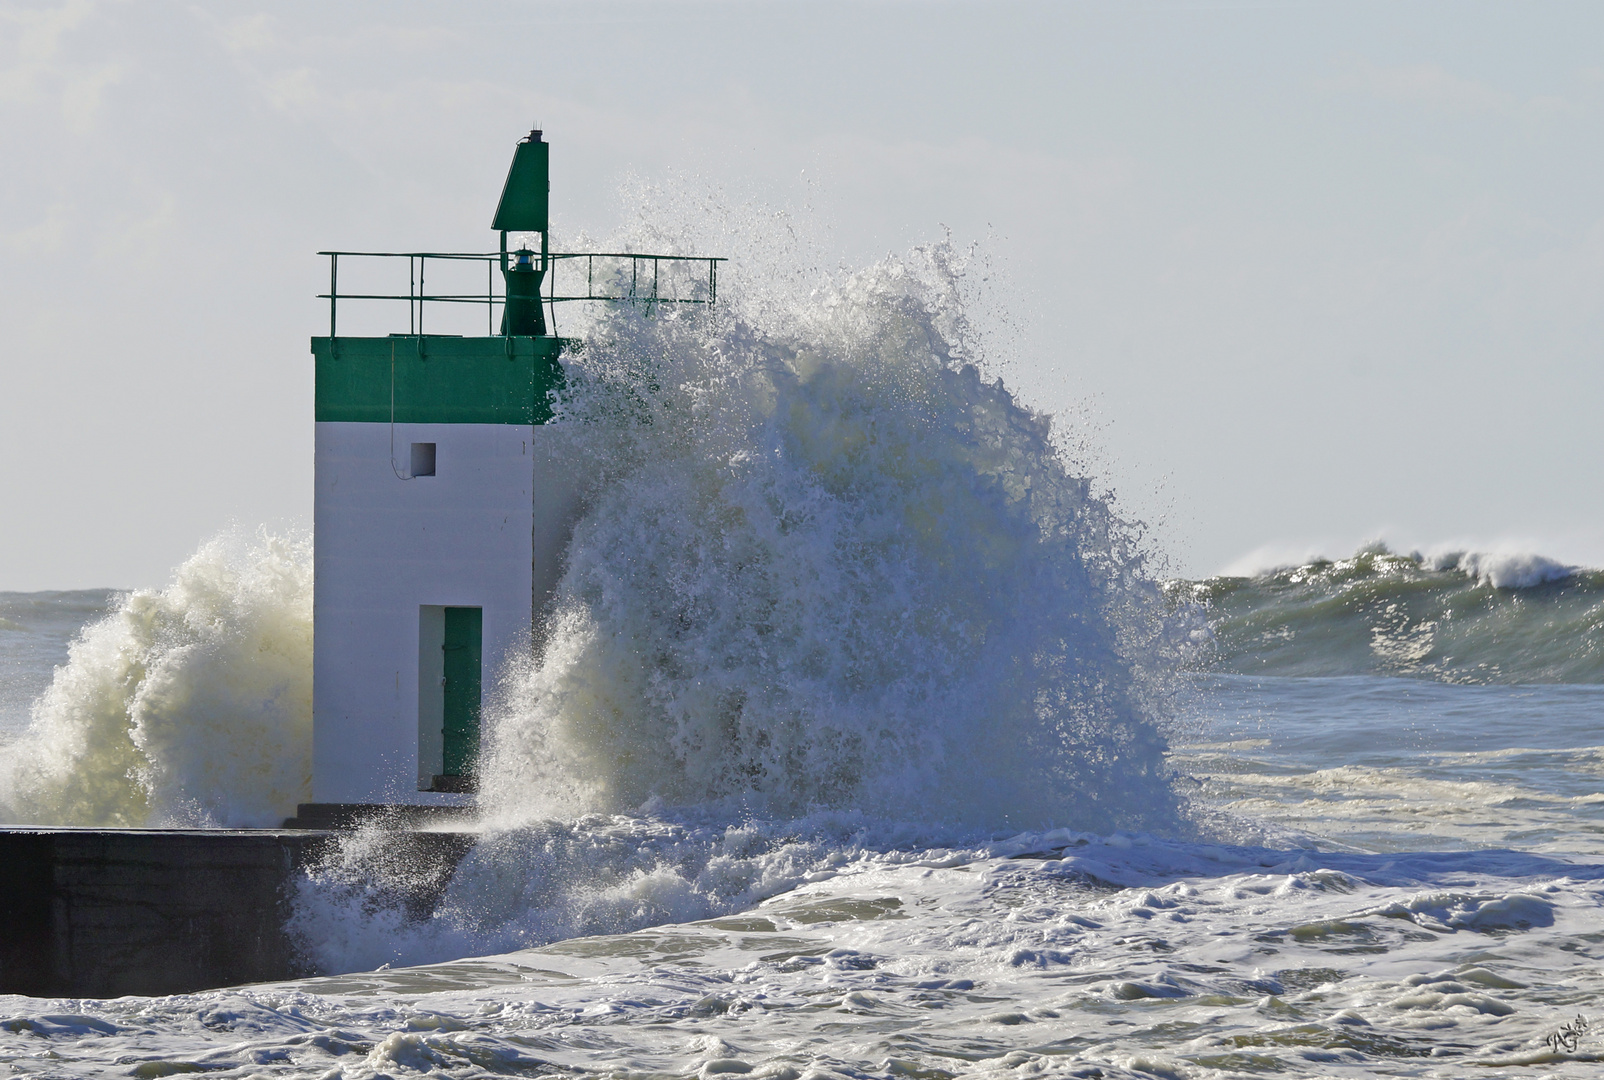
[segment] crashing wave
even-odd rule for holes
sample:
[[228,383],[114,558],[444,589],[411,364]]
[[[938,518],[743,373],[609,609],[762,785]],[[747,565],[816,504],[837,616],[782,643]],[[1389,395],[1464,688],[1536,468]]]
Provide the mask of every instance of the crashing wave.
[[312,628],[310,542],[303,538],[228,534],[209,541],[182,565],[167,588],[128,593],[112,613],[86,627],[70,645],[69,659],[33,706],[30,729],[12,744],[0,769],[0,819],[9,823],[118,826],[276,827],[299,801],[309,798]]
[[1212,644],[1201,663],[1220,670],[1252,674],[1322,676],[1374,674],[1416,676],[1463,683],[1604,683],[1604,572],[1581,569],[1535,555],[1465,552],[1399,554],[1373,544],[1342,560],[1319,559],[1246,577],[1218,577],[1199,582],[1170,582],[1165,590],[1177,605],[1197,605],[1212,630]]

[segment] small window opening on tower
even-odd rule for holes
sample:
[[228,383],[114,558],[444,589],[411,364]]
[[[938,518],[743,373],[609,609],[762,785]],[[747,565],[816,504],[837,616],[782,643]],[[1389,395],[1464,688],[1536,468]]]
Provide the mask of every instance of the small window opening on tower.
[[436,442],[415,442],[411,444],[410,457],[410,475],[415,477],[436,475]]

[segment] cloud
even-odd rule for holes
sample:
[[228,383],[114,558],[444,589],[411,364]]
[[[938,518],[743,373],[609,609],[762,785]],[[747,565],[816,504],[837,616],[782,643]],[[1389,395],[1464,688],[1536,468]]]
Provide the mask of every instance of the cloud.
[[92,12],[92,5],[85,0],[70,0],[59,7],[40,9],[9,7],[0,8],[0,71],[0,101],[26,101],[32,98],[42,77],[55,72],[63,35],[82,24]]
[[122,79],[127,71],[126,64],[110,63],[91,68],[67,60],[62,38],[85,24],[95,8],[84,0],[72,0],[58,7],[31,10],[16,7],[0,8],[0,102],[24,103],[53,93],[59,95],[61,113],[69,128],[82,135],[92,130],[105,90]]
[[80,134],[91,133],[106,89],[120,81],[127,72],[126,66],[119,63],[111,63],[89,71],[77,70],[62,89],[61,106],[63,116],[71,128]]
[[[212,20],[218,37],[226,50],[233,53],[267,52],[279,43],[272,19],[266,13],[258,13],[253,15],[224,22]],[[206,17],[204,10],[197,10],[196,14]]]
[[1362,59],[1353,63],[1346,72],[1329,81],[1330,87],[1343,91],[1364,93],[1385,100],[1459,112],[1513,112],[1518,104],[1513,97],[1486,84],[1458,77],[1434,63],[1380,67]]
[[68,203],[57,201],[50,205],[42,219],[27,227],[5,234],[5,244],[14,251],[23,255],[55,254],[64,247],[72,207]]
[[142,216],[125,218],[103,230],[94,252],[96,260],[105,265],[117,265],[132,260],[148,259],[151,253],[165,247],[171,238],[179,218],[177,198],[169,191],[156,196],[156,206]]
[[278,110],[291,112],[310,108],[318,104],[320,98],[316,75],[311,68],[305,66],[276,72],[265,80],[263,90],[270,103]]

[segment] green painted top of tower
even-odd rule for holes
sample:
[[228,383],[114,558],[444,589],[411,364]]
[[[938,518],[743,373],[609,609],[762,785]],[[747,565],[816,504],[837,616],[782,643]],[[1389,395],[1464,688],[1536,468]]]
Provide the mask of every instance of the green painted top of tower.
[[516,145],[514,156],[491,227],[494,230],[520,232],[547,232],[549,208],[549,144],[543,141],[541,130],[536,129]]

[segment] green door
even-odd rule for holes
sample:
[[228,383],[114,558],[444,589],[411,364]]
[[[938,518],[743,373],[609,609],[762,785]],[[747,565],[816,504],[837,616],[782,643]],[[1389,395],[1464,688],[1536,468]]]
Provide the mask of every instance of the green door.
[[466,778],[474,774],[480,741],[481,666],[482,652],[482,608],[448,607],[444,609],[444,642],[443,775]]

